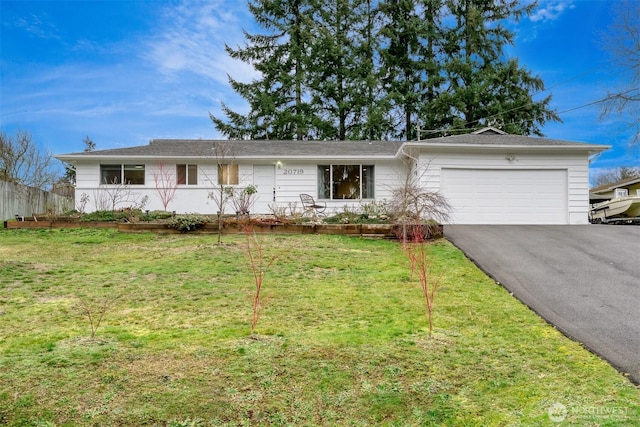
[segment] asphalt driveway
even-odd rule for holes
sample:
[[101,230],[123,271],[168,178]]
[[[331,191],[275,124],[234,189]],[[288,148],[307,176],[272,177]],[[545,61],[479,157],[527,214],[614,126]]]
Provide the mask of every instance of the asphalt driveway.
[[636,384],[640,382],[640,226],[581,225],[577,226],[519,226],[451,225],[444,228],[445,237],[460,249],[483,270],[507,289],[516,297],[565,334],[580,342],[623,372],[627,373]]

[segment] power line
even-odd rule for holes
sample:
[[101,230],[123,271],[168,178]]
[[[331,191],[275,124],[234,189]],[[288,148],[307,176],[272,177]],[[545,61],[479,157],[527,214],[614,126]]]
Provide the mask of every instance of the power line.
[[[569,112],[583,108],[593,105],[605,102],[606,101],[612,97],[608,96],[607,97],[594,101],[575,107],[560,112],[557,114],[561,114]],[[632,92],[640,90],[640,87],[637,87],[614,95],[614,97],[616,96],[620,96],[625,95]]]

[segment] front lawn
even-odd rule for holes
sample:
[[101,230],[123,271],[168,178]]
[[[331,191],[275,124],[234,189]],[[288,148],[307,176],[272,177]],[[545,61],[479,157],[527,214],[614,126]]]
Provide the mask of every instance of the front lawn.
[[[422,293],[415,277],[411,280],[408,261],[398,242],[323,235],[263,236],[267,257],[278,256],[264,278],[265,305],[253,339],[250,335],[253,281],[242,235],[223,236],[223,245],[215,245],[215,236],[195,235],[120,234],[112,230],[45,230],[0,230],[0,425],[157,425],[236,426],[240,425],[467,426],[640,425],[640,391],[609,365],[551,327],[475,267],[458,250],[444,240],[433,243],[429,250],[442,277],[434,314],[434,335],[430,338]],[[95,317],[104,301],[111,302],[94,337],[82,305],[88,306]]]

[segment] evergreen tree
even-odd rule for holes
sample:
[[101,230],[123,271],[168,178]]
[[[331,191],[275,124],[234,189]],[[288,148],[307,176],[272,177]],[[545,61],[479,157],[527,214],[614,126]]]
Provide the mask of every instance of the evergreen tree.
[[266,30],[266,34],[245,34],[247,42],[243,48],[226,48],[231,57],[252,64],[262,76],[248,84],[229,78],[233,89],[249,103],[250,113],[241,115],[222,104],[226,120],[211,116],[216,128],[228,137],[235,139],[412,139],[418,136],[417,128],[431,130],[426,136],[438,136],[444,133],[493,125],[511,133],[541,135],[540,127],[548,120],[561,120],[549,107],[550,97],[535,101],[534,96],[545,88],[542,80],[520,66],[516,59],[505,59],[503,48],[514,41],[514,33],[506,27],[506,20],[517,20],[534,9],[534,2],[521,7],[521,0],[251,0],[249,6],[258,24]]
[[438,105],[441,110],[430,112],[443,118],[442,127],[456,131],[486,125],[494,125],[510,132],[541,135],[540,126],[548,120],[560,120],[556,113],[549,109],[550,97],[534,102],[533,95],[545,88],[542,80],[520,67],[517,60],[504,60],[503,47],[513,42],[514,35],[503,23],[508,19],[518,19],[531,11],[535,4],[520,7],[520,0],[446,0],[448,10],[455,19],[454,25],[444,31],[445,36],[443,72],[447,87],[439,96]]
[[387,99],[393,108],[394,126],[394,137],[411,139],[412,134],[412,125],[420,100],[419,89],[424,78],[425,70],[424,64],[419,57],[423,42],[428,36],[424,22],[418,14],[415,2],[411,0],[387,0],[379,5],[382,18],[384,23],[379,34],[382,40],[380,50],[381,62],[380,83],[385,89]]
[[371,30],[372,16],[371,2],[366,0],[325,0],[317,2],[314,18],[313,36],[310,53],[310,88],[316,119],[315,123],[320,139],[361,139],[366,136],[368,117],[374,107],[375,100],[373,94],[376,82],[372,75],[374,71],[373,52],[373,42]]
[[308,0],[251,0],[249,4],[249,8],[255,19],[269,33],[265,34],[250,34],[245,31],[246,46],[237,48],[225,47],[230,56],[251,64],[261,73],[261,77],[249,83],[238,82],[229,76],[230,84],[234,90],[249,102],[250,113],[246,116],[235,112],[223,104],[222,109],[228,121],[209,115],[218,130],[231,139],[303,139],[308,138],[312,120],[310,105],[305,101],[306,61],[309,47],[307,43],[309,27],[310,5]]

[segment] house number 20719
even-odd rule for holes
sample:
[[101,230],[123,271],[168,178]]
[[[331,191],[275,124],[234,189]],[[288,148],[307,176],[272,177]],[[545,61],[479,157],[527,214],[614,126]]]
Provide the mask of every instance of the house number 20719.
[[300,175],[304,173],[304,169],[284,169],[283,172],[284,175]]

